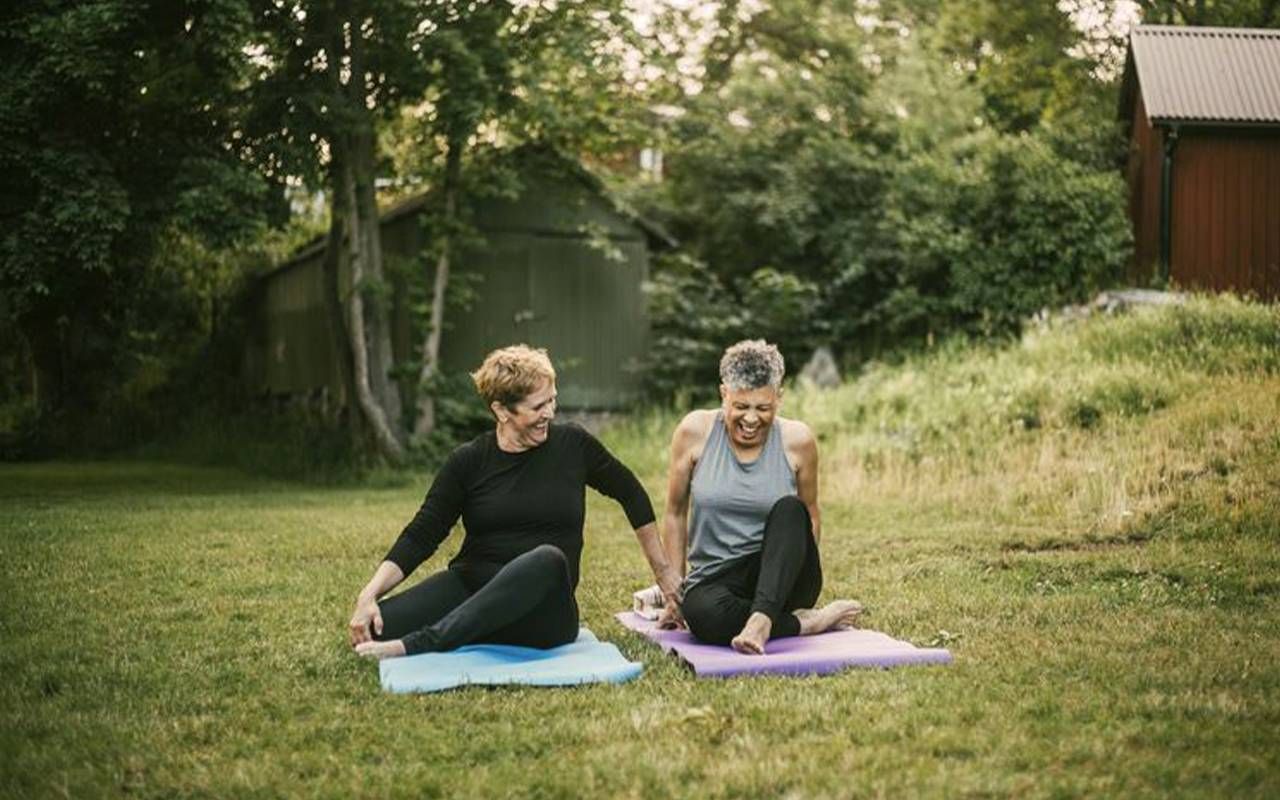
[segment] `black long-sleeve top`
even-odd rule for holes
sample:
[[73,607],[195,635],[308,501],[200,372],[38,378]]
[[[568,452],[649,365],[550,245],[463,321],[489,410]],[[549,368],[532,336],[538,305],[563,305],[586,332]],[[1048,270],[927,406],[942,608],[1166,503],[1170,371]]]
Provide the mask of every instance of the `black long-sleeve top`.
[[495,432],[488,432],[455,449],[436,476],[418,512],[406,526],[386,556],[407,575],[433,554],[461,516],[466,533],[461,549],[449,565],[501,565],[543,543],[558,546],[568,559],[573,587],[577,587],[583,539],[586,485],[620,502],[633,529],[656,520],[650,500],[634,474],[589,433],[575,424],[552,424],[544,444],[516,454],[499,449]]

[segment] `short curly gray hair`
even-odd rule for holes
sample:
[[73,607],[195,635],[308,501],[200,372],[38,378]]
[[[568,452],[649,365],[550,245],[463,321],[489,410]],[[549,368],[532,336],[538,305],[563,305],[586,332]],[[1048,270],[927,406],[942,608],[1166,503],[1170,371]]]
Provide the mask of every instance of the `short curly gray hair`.
[[776,346],[768,343],[762,339],[740,341],[726,349],[720,362],[720,381],[731,390],[751,390],[768,386],[780,389],[785,372],[785,363],[782,355]]

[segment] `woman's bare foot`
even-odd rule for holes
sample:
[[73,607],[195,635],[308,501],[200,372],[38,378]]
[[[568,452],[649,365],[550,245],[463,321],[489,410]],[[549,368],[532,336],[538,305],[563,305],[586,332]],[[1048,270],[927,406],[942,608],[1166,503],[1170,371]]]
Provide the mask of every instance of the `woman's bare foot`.
[[812,635],[832,630],[844,630],[854,627],[858,616],[863,612],[863,606],[855,600],[836,600],[818,609],[800,609],[792,612],[800,624],[800,635]]
[[772,621],[768,616],[760,612],[753,612],[748,619],[739,635],[733,638],[731,644],[734,649],[741,653],[751,655],[763,655],[765,651],[765,645],[771,634]]
[[404,656],[407,652],[401,639],[386,641],[368,641],[357,644],[354,648],[356,654],[361,656],[381,660],[387,658]]

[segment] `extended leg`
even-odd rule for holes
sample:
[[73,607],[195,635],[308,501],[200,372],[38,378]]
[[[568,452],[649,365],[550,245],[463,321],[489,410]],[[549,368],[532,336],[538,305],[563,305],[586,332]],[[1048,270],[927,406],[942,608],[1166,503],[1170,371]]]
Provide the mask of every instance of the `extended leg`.
[[578,631],[578,614],[572,591],[567,559],[557,547],[542,545],[509,562],[486,584],[442,618],[404,636],[403,641],[408,654],[445,651],[476,642],[498,642],[548,648],[573,641]]

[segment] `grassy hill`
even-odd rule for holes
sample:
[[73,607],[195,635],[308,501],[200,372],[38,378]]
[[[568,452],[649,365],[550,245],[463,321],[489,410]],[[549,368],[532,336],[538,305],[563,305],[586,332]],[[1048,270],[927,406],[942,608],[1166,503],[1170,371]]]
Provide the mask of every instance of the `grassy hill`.
[[[134,462],[0,466],[0,796],[482,796],[487,797],[1270,796],[1280,793],[1280,309],[1222,299],[1044,328],[1003,348],[955,346],[894,366],[876,367],[837,391],[789,391],[782,413],[807,420],[821,438],[826,598],[854,596],[870,608],[866,624],[903,639],[951,648],[955,664],[805,679],[697,680],[616,625],[609,617],[648,576],[619,509],[592,495],[580,599],[586,624],[647,666],[642,679],[617,688],[468,690],[417,698],[380,694],[374,666],[348,654],[343,631],[355,593],[422,498],[426,477],[409,487],[324,489],[252,479],[233,472]],[[611,447],[639,472],[660,507],[671,412],[641,414],[604,434]],[[458,548],[455,537],[425,569],[440,566]]]

